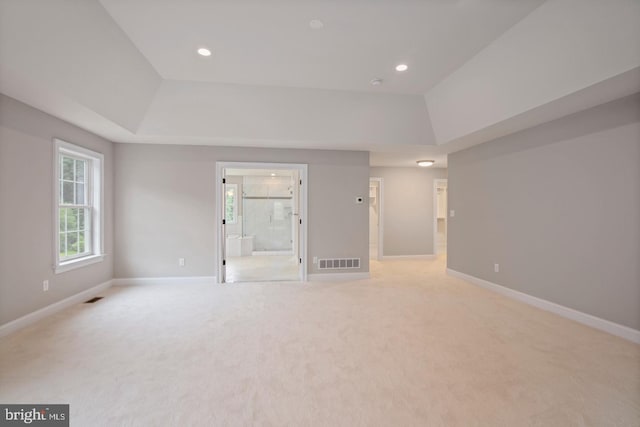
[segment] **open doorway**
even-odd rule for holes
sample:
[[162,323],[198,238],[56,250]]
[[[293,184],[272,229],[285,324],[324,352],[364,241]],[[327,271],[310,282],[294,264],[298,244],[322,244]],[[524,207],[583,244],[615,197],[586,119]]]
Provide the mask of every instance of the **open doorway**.
[[441,254],[446,254],[447,248],[447,203],[448,199],[447,190],[447,179],[438,179],[434,181],[434,252],[436,255]]
[[382,260],[383,252],[383,223],[382,219],[383,211],[383,205],[382,201],[383,193],[383,178],[370,178],[369,191],[369,251],[370,259]]
[[219,243],[221,258],[219,263],[220,283],[274,281],[305,281],[304,251],[306,234],[302,216],[306,202],[305,193],[306,165],[268,164],[245,164],[226,162],[218,165],[221,182],[220,236]]

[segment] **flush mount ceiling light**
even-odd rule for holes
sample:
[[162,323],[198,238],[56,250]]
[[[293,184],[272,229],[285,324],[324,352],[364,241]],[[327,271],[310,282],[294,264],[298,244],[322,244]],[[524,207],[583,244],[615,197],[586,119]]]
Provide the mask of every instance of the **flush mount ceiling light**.
[[406,71],[408,69],[408,65],[404,64],[400,64],[396,66],[395,69],[400,72]]
[[384,81],[380,78],[375,78],[370,81],[370,83],[371,85],[376,86],[381,85],[383,82]]
[[199,48],[197,51],[198,54],[205,57],[211,56],[211,50],[210,50],[207,48],[201,47],[203,48]]
[[418,160],[417,162],[418,166],[423,167],[428,167],[432,166],[435,162],[434,160]]
[[311,29],[318,30],[324,28],[324,23],[321,21],[317,19],[316,19],[309,21],[309,26]]

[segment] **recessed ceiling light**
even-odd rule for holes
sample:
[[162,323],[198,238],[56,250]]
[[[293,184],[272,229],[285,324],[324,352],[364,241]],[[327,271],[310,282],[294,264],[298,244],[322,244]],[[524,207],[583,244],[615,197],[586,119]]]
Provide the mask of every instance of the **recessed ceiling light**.
[[317,19],[316,19],[309,21],[309,25],[311,29],[318,30],[324,28],[324,23],[321,21]]
[[402,72],[402,71],[406,71],[408,68],[409,67],[405,64],[400,64],[395,67],[396,70]]
[[423,167],[427,167],[431,166],[436,162],[432,160],[420,160],[418,161],[417,162],[418,166]]
[[384,81],[380,78],[375,78],[370,81],[370,83],[371,85],[376,86],[381,85],[383,82]]
[[208,49],[203,47],[198,49],[197,52],[199,55],[204,56],[206,57],[211,56],[211,50]]
[[271,173],[271,176],[274,177],[276,176],[276,173]]

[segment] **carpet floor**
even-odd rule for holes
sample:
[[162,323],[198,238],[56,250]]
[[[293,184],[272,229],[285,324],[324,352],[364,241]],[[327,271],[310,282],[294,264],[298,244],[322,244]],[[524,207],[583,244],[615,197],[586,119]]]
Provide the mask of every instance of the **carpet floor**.
[[619,426],[640,426],[640,346],[484,290],[445,274],[444,259],[433,260],[372,262],[372,279],[338,283],[248,283],[213,286],[204,284],[127,286],[111,288],[95,304],[79,304],[0,340],[0,403],[70,403],[72,426]]

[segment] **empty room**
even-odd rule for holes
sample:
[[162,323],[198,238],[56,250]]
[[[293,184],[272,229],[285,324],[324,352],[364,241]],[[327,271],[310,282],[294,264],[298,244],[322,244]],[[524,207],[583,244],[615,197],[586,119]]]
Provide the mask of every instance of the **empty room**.
[[0,0],[0,425],[163,426],[640,426],[640,0]]

